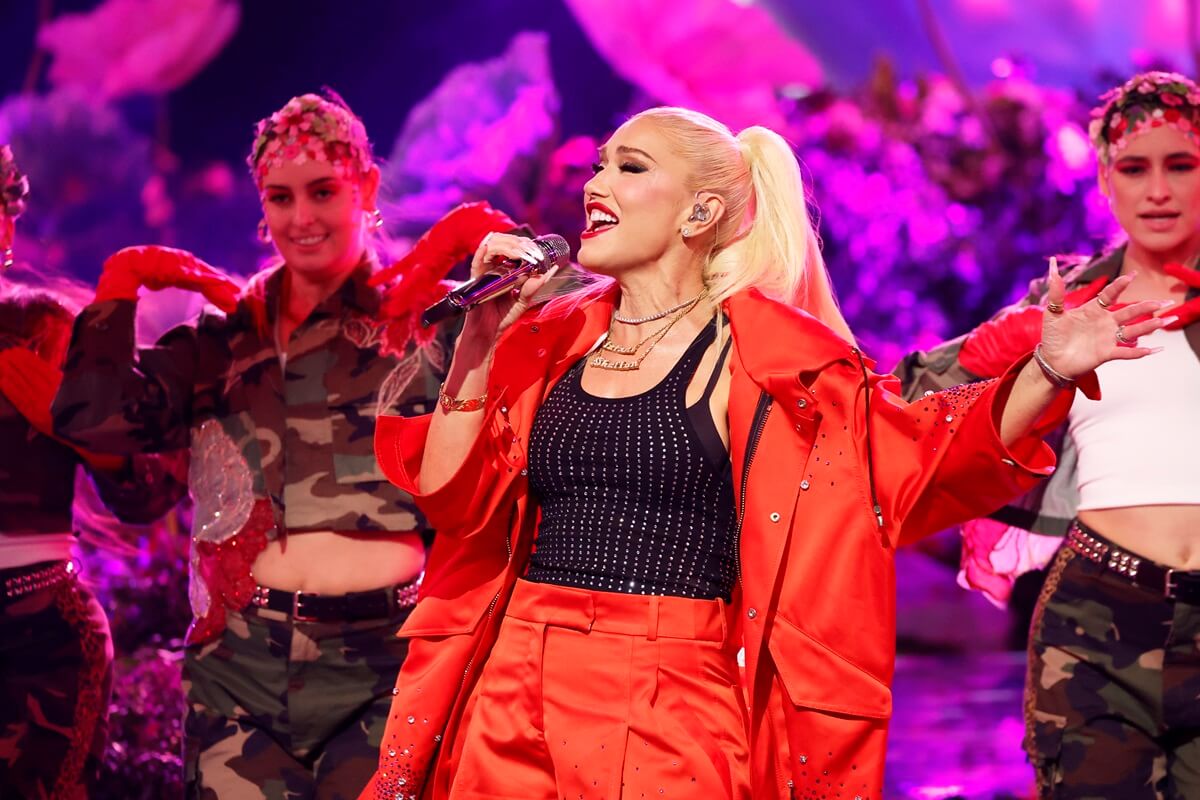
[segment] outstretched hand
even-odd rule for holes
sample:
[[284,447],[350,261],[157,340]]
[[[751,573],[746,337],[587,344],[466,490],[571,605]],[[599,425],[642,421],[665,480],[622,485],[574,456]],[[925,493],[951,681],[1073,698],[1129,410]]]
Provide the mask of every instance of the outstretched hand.
[[[1027,356],[1041,339],[1045,306],[1030,305],[1008,310],[978,326],[965,339],[960,350],[959,358],[961,365],[978,377],[990,378],[999,376],[1019,359]],[[1102,276],[1068,293],[1062,305],[1066,309],[1075,309],[1094,299],[1110,279],[1106,276]]]
[[136,299],[140,286],[154,291],[169,287],[199,292],[210,302],[227,313],[232,313],[236,308],[240,287],[228,275],[204,262],[188,251],[155,245],[124,248],[108,258],[97,286],[96,300],[119,299]]
[[1163,307],[1160,301],[1142,301],[1119,306],[1118,301],[1133,279],[1132,275],[1121,276],[1108,285],[1092,300],[1072,309],[1065,307],[1067,297],[1064,282],[1058,270],[1056,261],[1052,258],[1048,278],[1047,310],[1042,319],[1042,355],[1054,370],[1072,379],[1088,374],[1100,365],[1109,361],[1135,359],[1157,352],[1156,348],[1141,347],[1137,343],[1138,338],[1166,326],[1166,320],[1149,316]]

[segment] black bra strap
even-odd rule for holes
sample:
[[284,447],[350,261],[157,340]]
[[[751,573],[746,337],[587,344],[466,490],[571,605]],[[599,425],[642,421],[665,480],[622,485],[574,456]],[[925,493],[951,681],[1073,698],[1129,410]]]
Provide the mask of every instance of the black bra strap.
[[707,402],[711,397],[719,380],[721,374],[721,370],[728,354],[732,343],[732,338],[728,336],[712,372],[701,398],[701,401]]

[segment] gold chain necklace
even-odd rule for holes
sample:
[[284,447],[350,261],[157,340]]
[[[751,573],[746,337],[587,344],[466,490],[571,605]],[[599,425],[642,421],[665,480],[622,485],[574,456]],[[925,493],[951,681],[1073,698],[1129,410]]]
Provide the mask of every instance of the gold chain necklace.
[[690,301],[660,329],[632,347],[626,347],[615,345],[611,348],[607,347],[612,333],[611,322],[609,331],[601,345],[600,349],[624,355],[635,355],[639,349],[646,345],[645,351],[633,359],[611,360],[601,353],[596,353],[589,361],[590,365],[597,368],[615,371],[631,371],[639,369],[641,364],[658,343],[662,340],[672,327],[692,310],[707,293],[707,288]]
[[611,341],[612,329],[611,323],[608,334],[601,345],[601,348],[606,351],[621,355],[633,355],[637,353],[640,348],[650,341],[662,335],[673,325],[675,320],[673,319],[668,321],[665,325],[661,327],[631,346],[625,346],[617,344]]

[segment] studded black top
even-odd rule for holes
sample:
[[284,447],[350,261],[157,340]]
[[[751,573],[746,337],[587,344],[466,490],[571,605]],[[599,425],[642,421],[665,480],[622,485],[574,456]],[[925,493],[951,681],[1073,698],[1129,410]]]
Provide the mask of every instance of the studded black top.
[[705,350],[716,338],[716,321],[704,328],[668,375],[651,390],[631,397],[611,399],[592,396],[581,387],[585,359],[576,364],[552,390],[538,412],[531,432],[528,461],[530,484],[541,505],[541,515],[527,580],[612,592],[729,600],[735,577],[735,509],[730,460],[712,418],[708,403],[729,349],[728,341],[699,401],[688,408],[685,393]]

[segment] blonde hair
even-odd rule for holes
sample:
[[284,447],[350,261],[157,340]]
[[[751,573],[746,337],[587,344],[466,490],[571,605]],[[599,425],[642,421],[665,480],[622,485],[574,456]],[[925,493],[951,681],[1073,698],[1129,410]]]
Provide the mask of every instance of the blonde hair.
[[647,120],[656,125],[674,151],[693,167],[688,179],[689,190],[714,193],[722,198],[726,211],[714,228],[711,247],[705,263],[703,278],[715,303],[752,286],[778,300],[792,304],[814,316],[846,340],[853,341],[853,335],[838,306],[820,249],[820,242],[809,215],[805,186],[798,161],[786,139],[762,126],[748,127],[735,136],[727,126],[699,112],[675,107],[657,107],[639,113],[630,120]]

